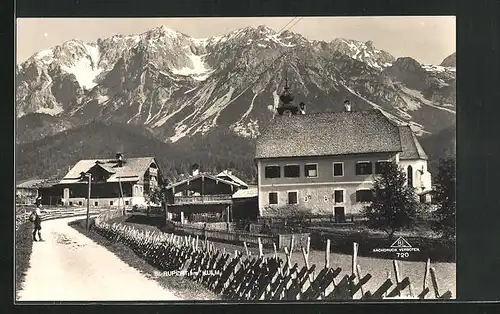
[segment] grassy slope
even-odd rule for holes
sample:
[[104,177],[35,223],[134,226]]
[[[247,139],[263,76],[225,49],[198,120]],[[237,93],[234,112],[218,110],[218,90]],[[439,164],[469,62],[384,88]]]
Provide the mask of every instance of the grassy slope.
[[33,243],[32,238],[32,223],[28,221],[20,224],[15,234],[15,283],[16,299],[20,290],[22,290],[24,281],[27,271],[29,267],[30,258],[32,250]]

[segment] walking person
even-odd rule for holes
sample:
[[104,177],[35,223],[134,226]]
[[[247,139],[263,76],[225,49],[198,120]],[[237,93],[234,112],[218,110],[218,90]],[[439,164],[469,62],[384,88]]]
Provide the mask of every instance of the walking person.
[[[41,236],[41,228],[42,230],[41,223],[41,208],[40,210],[41,202],[41,197],[37,197],[35,204],[36,208],[35,209],[30,216],[30,222],[31,220],[34,224],[33,237],[33,241],[43,241],[42,237]],[[38,232],[38,236],[39,240],[36,239],[36,235]]]

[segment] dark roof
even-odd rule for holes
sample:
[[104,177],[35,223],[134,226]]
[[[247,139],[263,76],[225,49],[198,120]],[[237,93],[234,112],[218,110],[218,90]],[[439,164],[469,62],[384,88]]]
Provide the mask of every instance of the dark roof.
[[401,152],[402,148],[397,125],[392,122],[379,110],[367,110],[363,111],[335,112],[285,116],[277,116],[263,132],[257,140],[256,159],[283,157],[340,155],[387,152]]
[[428,158],[425,152],[419,142],[413,131],[411,130],[410,126],[400,126],[399,129],[400,133],[400,137],[403,151],[400,155],[400,160],[420,159],[427,160]]
[[59,183],[75,183],[80,181],[80,176],[81,172],[86,172],[96,165],[96,161],[99,161],[99,166],[111,173],[111,175],[106,182],[131,181],[137,181],[146,171],[149,167],[151,163],[155,162],[154,157],[141,157],[137,158],[125,158],[122,167],[117,167],[116,159],[104,159],[80,160],[66,175]]

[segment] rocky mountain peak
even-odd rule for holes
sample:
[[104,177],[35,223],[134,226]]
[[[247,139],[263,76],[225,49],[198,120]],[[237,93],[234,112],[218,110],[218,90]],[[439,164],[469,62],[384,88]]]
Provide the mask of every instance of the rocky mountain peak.
[[398,68],[401,70],[406,70],[414,72],[414,71],[422,69],[421,64],[417,61],[414,59],[410,57],[401,57],[392,63],[392,68]]
[[447,67],[456,67],[456,52],[454,52],[454,53],[444,59],[440,65],[440,66]]

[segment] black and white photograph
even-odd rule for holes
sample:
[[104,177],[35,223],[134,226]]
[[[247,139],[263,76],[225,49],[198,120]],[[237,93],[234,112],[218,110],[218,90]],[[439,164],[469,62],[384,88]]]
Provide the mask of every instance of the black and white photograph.
[[16,19],[15,122],[15,302],[39,301],[284,302],[316,301],[322,302],[456,299],[456,227],[455,223],[456,115],[456,18],[451,16],[322,16],[130,18],[20,18]]

